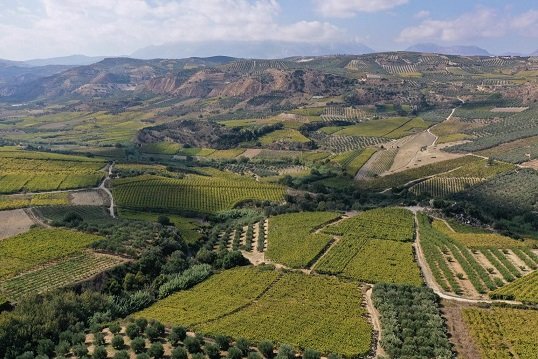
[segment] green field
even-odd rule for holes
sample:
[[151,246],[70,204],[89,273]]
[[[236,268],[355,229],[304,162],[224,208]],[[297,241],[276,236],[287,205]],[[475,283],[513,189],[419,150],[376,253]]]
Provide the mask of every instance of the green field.
[[265,183],[259,183],[250,178],[226,174],[210,176],[188,175],[182,179],[178,179],[153,176],[143,176],[114,180],[113,185],[113,193],[119,207],[138,210],[151,209],[161,209],[171,211],[188,211],[210,213],[230,209],[241,202],[249,200],[265,200],[279,202],[283,201],[284,188],[278,185]]
[[0,195],[0,210],[4,210],[29,207],[47,206],[69,205],[69,195],[66,191],[62,193],[37,194],[29,195]]
[[345,127],[338,131],[332,133],[332,135],[345,136],[366,136],[379,137],[398,138],[406,136],[425,129],[430,125],[420,118],[392,117],[369,121],[355,125]]
[[518,279],[511,283],[490,293],[490,297],[497,299],[504,299],[515,300],[527,303],[538,303],[538,271],[537,271]]
[[78,252],[92,243],[101,239],[101,237],[65,229],[45,229],[37,228],[23,234],[0,241],[0,278],[5,278],[58,258],[65,257]]
[[412,242],[414,238],[414,225],[412,212],[398,208],[388,208],[368,211],[325,228],[323,232],[341,237],[336,243],[320,260],[313,269],[321,273],[334,274],[366,282],[403,283],[407,284],[418,285],[422,283],[418,267],[414,261]]
[[282,130],[277,130],[265,135],[260,138],[261,145],[268,145],[279,142],[290,143],[305,143],[311,141],[303,135],[298,131],[294,129],[280,129]]
[[331,241],[331,235],[314,233],[315,229],[332,220],[336,219],[339,215],[329,212],[302,212],[300,213],[293,213],[276,216],[269,219],[268,249],[266,253],[267,257],[276,262],[295,268],[302,268],[308,266]]

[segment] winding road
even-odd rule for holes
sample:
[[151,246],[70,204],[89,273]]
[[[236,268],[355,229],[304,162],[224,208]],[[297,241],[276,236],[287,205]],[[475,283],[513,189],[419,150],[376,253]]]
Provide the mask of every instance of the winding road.
[[106,183],[111,179],[111,177],[113,170],[114,162],[112,162],[108,167],[107,175],[103,181],[101,183],[97,189],[103,190],[109,197],[110,201],[109,211],[110,215],[112,218],[116,218],[114,208],[114,198],[111,191],[106,187]]

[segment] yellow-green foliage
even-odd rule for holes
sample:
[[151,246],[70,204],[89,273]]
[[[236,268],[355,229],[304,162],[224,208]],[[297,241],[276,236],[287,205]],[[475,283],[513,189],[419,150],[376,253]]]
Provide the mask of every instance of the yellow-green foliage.
[[58,262],[9,279],[0,285],[0,293],[2,293],[11,300],[18,300],[28,295],[45,292],[87,279],[95,275],[103,272],[125,262],[123,258],[106,255],[99,255],[89,251],[85,251],[84,253],[67,258]]
[[497,289],[489,294],[491,296],[499,296],[511,299],[528,303],[538,303],[538,270],[528,275],[522,277],[507,285]]
[[239,156],[246,151],[244,150],[246,149],[236,148],[235,149],[221,150],[217,150],[208,155],[207,158],[216,159],[230,159],[235,158]]
[[282,129],[280,130],[276,130],[272,132],[261,137],[260,141],[263,145],[267,145],[278,142],[286,142],[305,143],[311,141],[303,135],[298,131],[294,129]]
[[509,163],[497,161],[492,161],[490,164],[486,159],[480,158],[476,158],[475,160],[467,163],[451,172],[440,175],[440,177],[462,177],[483,178],[487,178],[492,177],[498,174],[509,171],[515,168],[515,165]]
[[484,359],[485,358],[508,359],[516,357],[523,358],[538,358],[538,342],[535,335],[538,331],[538,311],[534,310],[529,310],[495,307],[490,309],[474,308],[467,308],[463,310],[463,316],[470,329],[470,332]]
[[413,248],[411,243],[407,243],[385,240],[369,240],[359,252],[349,263],[342,272],[343,276],[362,281],[372,283],[391,283],[415,285],[419,286],[423,284],[418,266],[414,261]]
[[202,332],[212,335],[222,334],[237,338],[243,337],[255,342],[270,340],[277,343],[288,343],[298,348],[311,348],[325,354],[334,353],[349,357],[361,357],[370,351],[372,329],[366,319],[366,311],[361,304],[362,298],[360,288],[356,283],[344,282],[336,278],[306,275],[299,273],[287,273],[258,300],[239,311],[212,322],[197,326]]
[[69,205],[69,193],[44,193],[46,194],[22,195],[12,195],[0,196],[0,210],[20,208],[35,206]]
[[142,152],[158,154],[164,154],[173,155],[177,153],[181,148],[181,144],[165,141],[160,142],[145,144],[141,147]]
[[16,193],[24,190],[32,192],[57,190],[89,187],[96,186],[100,180],[104,177],[104,172],[99,170],[106,164],[101,160],[90,160],[84,157],[59,155],[54,154],[24,151],[2,151],[0,154],[0,193]]
[[269,227],[267,257],[276,262],[280,263],[296,268],[306,267],[327,245],[331,239],[330,235],[313,233],[315,229],[332,220],[338,217],[337,214],[329,212],[302,212],[300,213],[293,213],[276,216],[269,219]]
[[366,148],[362,150],[355,150],[342,153],[331,159],[340,164],[346,171],[350,175],[354,176],[358,171],[370,158],[377,150],[374,148]]
[[485,248],[489,247],[496,248],[503,248],[522,247],[526,246],[526,242],[519,241],[494,233],[465,233],[455,232],[448,228],[444,221],[435,220],[432,224],[433,228],[455,240],[470,248]]
[[229,270],[213,276],[190,290],[177,292],[134,315],[140,317],[158,320],[170,325],[186,325],[190,327],[213,320],[230,313],[252,302],[266,290],[279,276],[279,272],[268,270],[259,270],[248,267]]
[[113,192],[119,207],[134,209],[159,209],[185,211],[192,211],[208,213],[231,209],[240,202],[248,200],[265,200],[279,202],[283,200],[284,192],[284,187],[276,184],[259,183],[250,178],[219,172],[219,175],[208,176],[188,175],[184,179],[167,178],[155,176],[141,176],[117,180],[113,181]]
[[382,137],[397,138],[405,136],[415,132],[415,129],[423,129],[428,127],[428,124],[423,120],[419,118],[392,117],[390,118],[386,118],[364,122],[359,124],[345,127],[333,134],[333,135],[352,136],[363,136]]
[[6,277],[58,258],[67,256],[79,251],[93,242],[100,240],[101,237],[94,235],[79,232],[65,229],[47,229],[37,228],[23,234],[0,241],[0,278]]
[[412,246],[412,242],[414,238],[414,220],[411,211],[399,208],[387,208],[368,211],[355,217],[342,221],[335,225],[326,227],[323,232],[341,236],[339,240],[320,260],[313,269],[319,272],[339,275],[367,282],[376,282],[397,283],[418,285],[422,283],[418,267],[414,261]]
[[189,243],[195,243],[203,237],[198,230],[199,226],[195,220],[179,216],[174,214],[162,213],[157,213],[134,211],[123,209],[119,209],[119,216],[122,218],[145,221],[156,222],[160,216],[167,216],[177,229],[178,228],[183,239]]

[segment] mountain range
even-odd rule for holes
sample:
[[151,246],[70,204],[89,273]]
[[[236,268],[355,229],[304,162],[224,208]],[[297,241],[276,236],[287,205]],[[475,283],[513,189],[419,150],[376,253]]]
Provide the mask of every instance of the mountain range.
[[416,52],[431,53],[435,53],[448,55],[471,56],[491,56],[493,55],[486,50],[476,46],[452,45],[454,46],[441,46],[436,44],[430,43],[423,43],[419,44],[416,44],[407,48],[406,51]]

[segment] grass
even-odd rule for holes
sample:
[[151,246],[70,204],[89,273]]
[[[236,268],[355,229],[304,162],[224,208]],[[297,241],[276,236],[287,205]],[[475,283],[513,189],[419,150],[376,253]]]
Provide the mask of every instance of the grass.
[[432,224],[433,228],[453,239],[470,248],[502,248],[525,247],[526,243],[522,241],[515,240],[505,236],[495,233],[475,233],[455,232],[451,231],[443,221],[435,220]]
[[337,214],[329,212],[302,212],[281,215],[269,218],[268,248],[266,253],[267,257],[276,262],[295,268],[302,268],[308,266],[330,242],[331,237],[325,234],[319,234],[313,233],[316,228],[338,217]]
[[22,195],[8,195],[0,196],[0,210],[14,209],[19,208],[43,206],[68,205],[69,203],[69,193],[52,193],[50,194],[44,194]]
[[157,154],[163,154],[172,155],[176,154],[180,151],[182,147],[180,144],[166,141],[144,144],[141,147],[141,151],[146,153]]
[[373,120],[350,126],[345,127],[340,130],[333,133],[333,135],[346,136],[364,136],[381,137],[398,138],[412,133],[411,131],[415,128],[426,128],[429,126],[421,119],[413,119],[405,117],[390,117],[377,120]]
[[101,237],[93,235],[65,229],[50,229],[34,228],[28,232],[4,240],[0,242],[0,278],[5,278],[46,263],[49,261],[68,256],[78,252],[92,243],[101,239]]
[[239,156],[245,152],[245,149],[236,148],[236,149],[221,150],[217,150],[205,157],[212,159],[230,159],[235,158]]
[[538,303],[538,270],[528,275],[522,277],[503,287],[497,289],[490,293],[490,297],[497,299],[506,299],[515,300],[527,303]]

